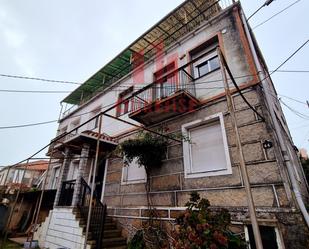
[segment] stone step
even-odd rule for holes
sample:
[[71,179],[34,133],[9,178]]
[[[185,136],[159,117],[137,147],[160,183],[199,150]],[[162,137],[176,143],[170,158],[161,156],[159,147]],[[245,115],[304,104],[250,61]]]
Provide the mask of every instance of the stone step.
[[117,229],[114,229],[110,230],[105,230],[104,233],[103,237],[106,238],[121,237],[121,230]]
[[117,237],[115,238],[109,238],[103,239],[102,244],[104,248],[109,248],[113,246],[115,247],[118,246],[126,246],[126,239],[125,239],[122,237]]
[[112,222],[108,222],[104,224],[104,230],[112,230],[117,228],[116,225],[116,223]]

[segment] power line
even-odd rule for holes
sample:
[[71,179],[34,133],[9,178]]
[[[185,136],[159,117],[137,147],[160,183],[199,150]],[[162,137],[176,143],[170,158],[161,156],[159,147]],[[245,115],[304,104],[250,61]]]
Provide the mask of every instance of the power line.
[[309,42],[309,39],[307,40],[298,48],[284,61],[274,70],[263,79],[262,81],[270,77],[270,75],[271,75],[276,72],[286,63],[295,55]]
[[1,126],[0,129],[4,129],[19,128],[34,126],[36,126],[46,124],[57,122],[59,120],[52,120],[48,121],[35,123],[25,124],[20,125],[6,126]]
[[279,100],[280,102],[292,112],[299,117],[306,120],[309,120],[309,116],[306,115],[294,109],[285,103],[280,99]]
[[[27,90],[7,89],[0,89],[0,92],[15,93],[38,93],[47,94],[52,93],[50,94],[65,93],[70,93],[73,91],[64,91],[44,90]],[[282,73],[309,73],[309,70],[278,70],[275,72]],[[213,83],[218,82],[222,82],[222,78],[217,80],[202,81],[194,83],[195,85]],[[118,91],[122,89],[120,88],[127,88],[131,86],[133,85],[130,85],[121,85],[116,87],[116,89],[111,89],[108,91]],[[238,76],[233,77],[236,79],[248,77],[252,76],[256,76],[258,74],[248,74],[244,75]],[[212,89],[214,88],[210,88],[204,87],[206,88],[197,88],[200,89]],[[136,90],[143,88],[143,85],[142,87],[136,88]],[[161,88],[159,87],[160,86],[156,87],[155,86],[151,88]],[[269,72],[273,72],[275,70],[269,70]],[[152,83],[142,83],[146,85]],[[135,88],[138,84],[135,84]],[[185,85],[189,85],[191,84],[187,84]],[[220,88],[222,87],[217,87]]]
[[[48,90],[28,90],[8,89],[0,89],[0,92],[7,93],[28,93],[49,94],[68,93],[72,93],[72,91],[68,91]],[[20,76],[8,75],[0,74],[0,76],[25,79],[32,80],[40,80],[44,81],[53,82],[68,83],[68,82],[73,84],[75,82],[53,80],[40,78],[33,78],[24,76]],[[309,73],[309,70],[277,70],[278,73]],[[196,81],[195,85],[202,84],[213,83],[222,81],[222,79],[217,79],[219,80],[213,80],[197,82]],[[108,91],[118,91],[122,89],[120,88],[126,88],[132,86],[130,85],[121,85],[116,87],[119,89],[111,89]],[[258,74],[245,74],[247,75],[236,76],[233,78],[243,78],[251,76],[255,76]],[[269,72],[273,72],[275,70],[269,70]],[[146,85],[152,83],[142,83]],[[161,88],[159,87],[152,87],[155,88]],[[77,83],[75,84],[79,84],[81,83]],[[141,89],[142,87],[138,88]],[[204,88],[207,89],[209,88]]]
[[[309,73],[309,70],[277,70],[278,73]],[[268,72],[273,72],[271,70]]]
[[298,0],[289,5],[287,7],[276,13],[264,21],[258,24],[251,29],[253,30],[257,28],[257,27],[261,26],[272,19],[273,18],[278,15],[282,13],[297,3],[301,1],[302,0]]
[[307,103],[303,101],[301,101],[297,99],[284,95],[280,94],[278,94],[279,96],[289,99],[298,103],[303,104],[307,106]]
[[247,19],[248,22],[249,20],[250,19],[264,7],[268,6],[274,1],[272,0],[266,0],[264,4],[257,9],[257,10],[253,12],[254,13],[250,15]]
[[70,81],[56,80],[43,78],[33,77],[23,76],[7,74],[0,74],[1,77],[5,77],[19,79],[33,80],[40,81],[56,83],[73,84],[80,85],[82,84],[80,83]]
[[7,89],[0,89],[0,92],[15,93],[33,93],[48,94],[52,94],[65,93],[69,93],[73,91],[54,91],[50,90],[52,91],[46,90],[47,91],[43,90],[23,90]]
[[[274,70],[266,76],[261,80],[257,83],[259,83],[268,78],[274,73],[275,73],[286,63],[295,55],[309,42],[309,39],[306,41],[298,48],[285,60]],[[17,128],[33,126],[50,123],[59,121],[57,120],[54,120],[50,121],[44,122],[29,124],[22,125],[8,126],[0,127],[0,129],[4,129]],[[84,115],[92,112],[88,112],[86,113],[82,113],[84,114],[76,115],[79,116]],[[113,103],[114,104],[118,103],[117,102],[117,101]],[[203,82],[199,82],[197,83],[201,83]],[[101,109],[104,108],[103,106]]]

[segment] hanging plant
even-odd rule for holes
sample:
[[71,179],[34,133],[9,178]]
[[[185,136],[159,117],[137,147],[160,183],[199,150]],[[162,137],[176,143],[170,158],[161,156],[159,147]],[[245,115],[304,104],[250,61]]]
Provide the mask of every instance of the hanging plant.
[[147,174],[147,176],[152,168],[159,167],[161,166],[166,154],[166,150],[168,143],[167,138],[152,133],[146,132],[140,132],[137,137],[133,139],[129,139],[125,141],[120,144],[120,150],[127,161],[127,162],[131,163],[136,157],[137,162],[140,166],[144,166]]

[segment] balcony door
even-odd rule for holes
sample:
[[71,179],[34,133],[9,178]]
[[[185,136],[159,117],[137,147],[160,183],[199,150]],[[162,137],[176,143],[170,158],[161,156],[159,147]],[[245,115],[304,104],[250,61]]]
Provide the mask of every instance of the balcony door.
[[176,70],[175,69],[175,62],[172,62],[158,71],[154,74],[155,83],[157,83],[154,85],[153,98],[155,100],[157,100],[168,97],[172,95],[177,91],[178,87],[177,73],[172,71]]

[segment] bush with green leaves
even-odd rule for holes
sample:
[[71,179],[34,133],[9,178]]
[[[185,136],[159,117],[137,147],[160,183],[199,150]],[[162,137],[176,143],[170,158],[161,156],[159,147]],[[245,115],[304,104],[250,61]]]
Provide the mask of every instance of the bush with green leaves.
[[166,148],[168,143],[166,138],[152,133],[146,132],[142,132],[135,138],[126,140],[120,144],[120,150],[125,158],[130,164],[136,157],[137,162],[140,166],[144,165],[147,175],[152,167],[161,167],[162,161],[165,157],[166,153]]
[[192,192],[190,200],[186,205],[187,209],[183,214],[176,219],[177,224],[173,233],[173,245],[175,249],[246,249],[246,243],[238,236],[230,231],[228,228],[231,222],[230,215],[226,209],[223,209],[219,211],[211,211],[209,202],[207,199],[201,198],[197,192]]

